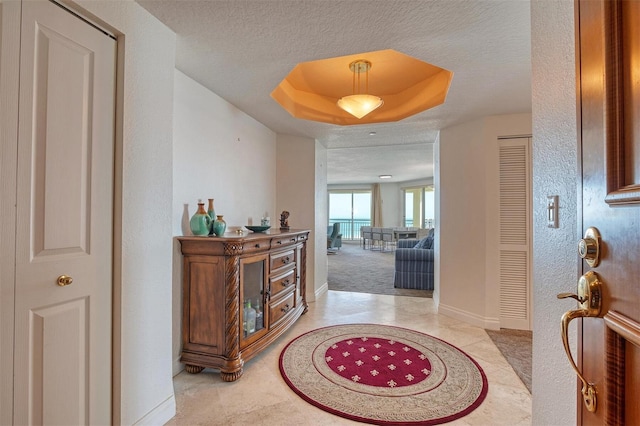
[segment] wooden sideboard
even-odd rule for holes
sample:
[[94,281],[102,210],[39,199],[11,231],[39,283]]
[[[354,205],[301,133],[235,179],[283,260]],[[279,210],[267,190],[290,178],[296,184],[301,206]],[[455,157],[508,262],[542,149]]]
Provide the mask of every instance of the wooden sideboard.
[[[309,230],[269,231],[262,233],[226,234],[222,237],[179,237],[183,259],[182,346],[181,360],[189,373],[198,373],[206,367],[219,369],[223,381],[235,381],[242,376],[244,362],[256,355],[287,330],[308,308],[305,295],[306,285],[306,247]],[[251,321],[253,309],[257,319]],[[246,322],[245,315],[250,315]]]

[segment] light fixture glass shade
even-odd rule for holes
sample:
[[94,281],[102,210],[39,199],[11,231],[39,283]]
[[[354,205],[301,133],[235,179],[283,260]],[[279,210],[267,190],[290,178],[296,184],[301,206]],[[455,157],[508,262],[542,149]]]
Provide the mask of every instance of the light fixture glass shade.
[[379,107],[383,105],[383,100],[377,96],[366,94],[356,94],[343,97],[337,101],[337,105],[342,109],[359,119],[360,119]]

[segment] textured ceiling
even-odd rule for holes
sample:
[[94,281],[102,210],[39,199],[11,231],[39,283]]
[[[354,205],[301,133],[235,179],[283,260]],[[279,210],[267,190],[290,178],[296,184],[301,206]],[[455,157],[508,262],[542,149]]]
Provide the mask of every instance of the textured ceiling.
[[[140,4],[177,34],[176,67],[275,132],[315,138],[328,147],[328,183],[376,183],[379,174],[392,174],[395,182],[431,177],[433,173],[432,145],[440,129],[489,115],[531,112],[530,1],[510,0],[340,0],[137,0]],[[445,104],[394,123],[341,126],[293,118],[270,97],[270,93],[297,63],[383,49],[393,49],[452,71],[454,76]]]

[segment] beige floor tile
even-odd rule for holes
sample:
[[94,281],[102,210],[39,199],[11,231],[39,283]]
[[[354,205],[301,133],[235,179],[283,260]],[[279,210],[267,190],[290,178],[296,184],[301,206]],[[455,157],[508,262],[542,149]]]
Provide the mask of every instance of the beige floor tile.
[[177,407],[177,415],[167,424],[184,426],[199,425],[352,425],[361,424],[330,414],[311,405],[294,393],[281,378],[278,367],[279,355],[289,341],[301,334],[320,327],[348,323],[377,323],[414,329],[442,339],[460,348],[474,358],[484,370],[489,382],[489,392],[483,404],[467,416],[447,424],[454,425],[525,425],[531,422],[531,396],[484,330],[436,313],[432,299],[330,291],[310,306],[309,311],[288,331],[263,352],[245,364],[243,377],[232,383],[223,382],[216,371],[207,369],[194,375],[183,372],[174,378]]

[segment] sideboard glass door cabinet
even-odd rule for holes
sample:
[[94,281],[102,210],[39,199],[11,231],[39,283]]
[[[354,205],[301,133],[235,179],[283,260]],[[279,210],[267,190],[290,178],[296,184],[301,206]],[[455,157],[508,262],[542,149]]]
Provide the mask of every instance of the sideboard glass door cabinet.
[[306,288],[306,247],[309,230],[294,230],[286,231],[272,230],[265,233],[230,234],[220,237],[179,237],[183,258],[182,347],[181,360],[189,373],[198,373],[205,368],[219,369],[223,380],[234,381],[241,377],[244,363],[265,348],[288,329],[307,309],[305,294]]
[[267,276],[269,256],[268,254],[263,254],[240,259],[240,293],[241,309],[240,316],[242,319],[241,348],[246,347],[249,343],[254,341],[264,335],[268,328],[268,323],[264,321],[265,301],[265,297],[268,293],[268,274]]

